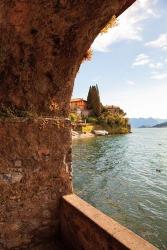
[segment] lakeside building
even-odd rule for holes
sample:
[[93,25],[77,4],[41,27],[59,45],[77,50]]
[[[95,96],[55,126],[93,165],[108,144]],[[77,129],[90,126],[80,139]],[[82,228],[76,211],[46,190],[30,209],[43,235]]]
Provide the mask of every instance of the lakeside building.
[[[87,101],[82,98],[74,98],[76,99],[71,99],[70,106],[71,112],[74,112],[78,114],[79,115],[85,116],[85,117],[90,115],[92,114],[92,110],[88,109]],[[115,114],[117,114],[121,116],[125,116],[126,114],[120,107],[112,105],[106,105],[105,107],[107,110],[108,111],[114,115]]]
[[79,109],[83,111],[83,110],[87,110],[87,101],[81,98],[74,98],[76,99],[72,99],[70,103],[71,111],[75,111],[75,110]]
[[80,116],[86,117],[90,115],[91,115],[92,112],[93,111],[88,109],[87,101],[81,98],[75,98],[77,99],[72,99],[70,103],[70,108],[72,113],[73,112],[77,113],[77,115],[82,115]]

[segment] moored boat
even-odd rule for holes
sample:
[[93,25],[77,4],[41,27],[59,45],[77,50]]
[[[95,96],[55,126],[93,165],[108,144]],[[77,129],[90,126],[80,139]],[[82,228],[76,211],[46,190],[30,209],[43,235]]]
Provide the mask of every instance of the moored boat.
[[108,131],[104,130],[94,130],[95,135],[108,135],[109,134]]

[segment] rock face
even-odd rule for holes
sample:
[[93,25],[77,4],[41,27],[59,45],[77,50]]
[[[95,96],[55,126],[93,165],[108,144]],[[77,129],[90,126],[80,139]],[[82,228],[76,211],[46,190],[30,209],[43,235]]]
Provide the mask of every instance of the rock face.
[[11,119],[0,122],[0,199],[0,249],[9,249],[38,243],[42,239],[44,240],[53,236],[57,232],[59,225],[59,212],[60,197],[65,194],[72,192],[71,177],[71,144],[70,125],[69,121],[62,119],[39,119],[33,120],[32,119]]
[[46,115],[53,114],[60,116],[67,116],[69,111],[69,104],[73,87],[74,80],[84,56],[84,55],[97,35],[113,15],[118,15],[136,0],[114,0],[110,1],[106,0],[85,0],[71,0],[67,1],[61,0],[41,0],[37,1],[31,0],[0,0],[0,34],[0,70],[0,106],[16,110],[16,112],[24,110]]

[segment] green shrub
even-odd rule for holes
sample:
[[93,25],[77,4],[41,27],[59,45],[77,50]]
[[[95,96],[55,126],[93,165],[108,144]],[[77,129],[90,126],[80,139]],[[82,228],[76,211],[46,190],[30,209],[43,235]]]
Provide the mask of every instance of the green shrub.
[[89,123],[97,124],[98,123],[98,119],[95,117],[89,116],[91,117],[87,117],[86,120],[86,122]]
[[76,122],[78,119],[77,114],[73,113],[70,113],[69,118],[71,122]]

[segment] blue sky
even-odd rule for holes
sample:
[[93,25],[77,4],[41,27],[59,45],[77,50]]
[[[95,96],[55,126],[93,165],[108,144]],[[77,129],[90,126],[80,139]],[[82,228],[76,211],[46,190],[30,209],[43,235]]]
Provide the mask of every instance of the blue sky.
[[92,46],[94,53],[91,61],[84,62],[81,66],[76,79],[73,93],[73,97],[79,97],[86,98],[89,86],[94,84],[98,84],[102,103],[117,105],[124,109],[129,117],[144,117],[167,118],[167,0],[137,0],[131,7],[118,18],[119,25],[109,30],[107,34],[99,35],[95,40]]

